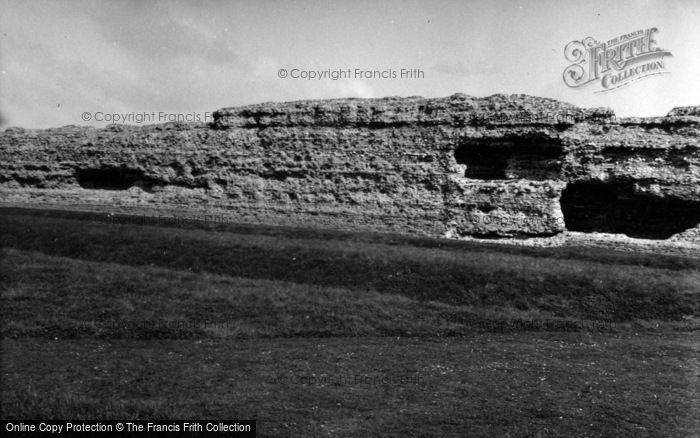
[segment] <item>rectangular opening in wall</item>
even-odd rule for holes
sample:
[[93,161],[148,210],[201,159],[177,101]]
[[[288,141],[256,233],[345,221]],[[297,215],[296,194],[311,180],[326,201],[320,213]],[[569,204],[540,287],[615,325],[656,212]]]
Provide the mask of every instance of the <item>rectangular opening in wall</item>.
[[518,179],[540,180],[555,179],[559,176],[563,151],[561,144],[557,139],[545,138],[516,137],[512,138],[487,139],[481,138],[462,138],[455,150],[454,155],[457,162],[466,166],[465,177],[475,179],[489,180]]
[[700,224],[700,202],[673,198],[664,198],[636,191],[633,182],[582,182],[569,184],[562,193],[561,205],[566,227],[569,231],[596,232],[623,234],[632,237],[654,239],[665,239]]
[[81,187],[87,189],[94,189],[118,191],[126,190],[132,187],[139,187],[147,191],[151,190],[152,182],[149,178],[145,177],[144,172],[140,170],[121,167],[104,166],[106,167],[95,168],[77,169],[75,173],[76,180]]

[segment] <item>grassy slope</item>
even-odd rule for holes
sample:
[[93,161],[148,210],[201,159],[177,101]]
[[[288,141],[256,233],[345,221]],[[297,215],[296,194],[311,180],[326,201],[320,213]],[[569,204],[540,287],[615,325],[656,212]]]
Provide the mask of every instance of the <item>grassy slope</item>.
[[[560,258],[601,262],[615,264],[666,268],[671,269],[700,269],[700,253],[696,259],[678,256],[638,254],[593,247],[562,247],[542,248],[526,246],[514,246],[480,242],[433,238],[386,233],[356,232],[325,229],[225,223],[200,222],[183,221],[173,225],[170,215],[164,215],[164,219],[157,224],[159,228],[219,231],[242,235],[253,235],[310,240],[375,243],[423,248],[438,248],[452,250],[491,252],[549,258]],[[0,207],[0,218],[8,219],[13,216],[28,217],[31,223],[48,219],[54,223],[56,219],[71,219],[85,221],[101,225],[119,224],[144,225],[149,223],[153,225],[153,216],[131,216],[123,214],[109,215],[105,213]]]
[[[683,329],[700,328],[696,318],[674,321],[636,319],[631,323],[610,322],[559,316],[563,311],[551,312],[537,308],[523,309],[509,306],[507,301],[500,305],[477,301],[467,304],[454,304],[435,300],[426,301],[402,294],[380,293],[373,289],[297,283],[286,281],[234,277],[147,266],[138,267],[104,262],[91,262],[6,248],[0,264],[4,305],[0,313],[4,322],[2,332],[4,337],[135,339],[167,338],[172,339],[209,337],[218,338],[392,336],[461,336],[476,332],[549,331],[590,331],[619,332],[634,329],[654,330],[657,325],[667,329]],[[561,309],[571,302],[568,298],[548,295],[550,307]],[[688,308],[697,308],[695,301],[688,299]]]
[[[0,216],[2,319],[2,417],[87,417],[194,418],[257,417],[263,435],[313,435],[464,436],[683,436],[689,436],[700,428],[698,406],[698,355],[697,328],[699,272],[697,260],[589,250],[505,248],[393,236],[323,232],[265,227],[166,228],[89,222],[70,214],[7,212]],[[395,380],[385,384],[357,382],[355,376]]]
[[496,306],[548,312],[556,316],[626,322],[635,318],[677,319],[700,312],[698,293],[700,261],[646,256],[646,266],[630,263],[613,263],[622,256],[600,251],[597,261],[515,254],[482,247],[461,246],[448,249],[336,239],[318,239],[148,226],[114,225],[69,219],[12,215],[0,216],[0,246],[41,252],[45,254],[135,266],[156,266],[177,270],[347,288],[404,296],[412,299],[458,305]]

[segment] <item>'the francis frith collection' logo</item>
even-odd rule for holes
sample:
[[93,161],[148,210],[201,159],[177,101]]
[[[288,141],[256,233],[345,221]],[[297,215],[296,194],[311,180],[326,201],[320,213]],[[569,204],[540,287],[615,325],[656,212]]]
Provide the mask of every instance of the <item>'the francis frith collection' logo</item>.
[[619,88],[632,82],[649,76],[668,73],[664,61],[664,57],[673,55],[668,51],[658,47],[657,42],[654,38],[658,28],[651,28],[622,35],[605,42],[599,42],[591,37],[578,41],[572,41],[566,45],[564,52],[567,60],[573,63],[564,70],[563,79],[566,85],[572,88],[579,88],[589,84],[599,82],[602,89],[598,92],[610,91]]

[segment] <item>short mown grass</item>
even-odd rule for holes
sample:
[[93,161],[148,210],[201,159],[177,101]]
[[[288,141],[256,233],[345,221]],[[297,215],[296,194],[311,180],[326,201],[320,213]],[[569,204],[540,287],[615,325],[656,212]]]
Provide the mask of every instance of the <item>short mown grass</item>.
[[587,248],[520,248],[389,235],[233,225],[173,227],[111,224],[84,213],[0,209],[0,417],[8,419],[257,419],[259,436],[519,437],[694,436],[700,428],[699,394],[700,260],[691,258],[625,253]]
[[257,419],[259,436],[499,437],[693,437],[700,428],[697,368],[700,354],[696,337],[686,333],[659,335],[555,333],[531,333],[487,334],[448,338],[286,338],[239,340],[52,340],[29,338],[3,341],[1,410],[4,419],[68,419]]

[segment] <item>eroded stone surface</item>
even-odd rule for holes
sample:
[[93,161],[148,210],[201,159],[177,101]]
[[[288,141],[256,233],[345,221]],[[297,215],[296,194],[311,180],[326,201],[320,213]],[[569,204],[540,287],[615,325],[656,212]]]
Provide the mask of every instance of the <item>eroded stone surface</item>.
[[653,239],[683,239],[700,221],[700,119],[697,107],[675,109],[667,117],[618,119],[608,109],[581,109],[555,100],[519,95],[476,98],[459,94],[439,99],[410,98],[350,99],[263,104],[218,110],[212,125],[179,123],[138,127],[113,124],[103,129],[72,126],[43,130],[8,129],[0,134],[0,201],[6,205],[45,204],[75,208],[186,212],[205,211],[239,221],[409,233],[452,238],[471,237],[493,238],[554,236],[566,230],[622,234]]

